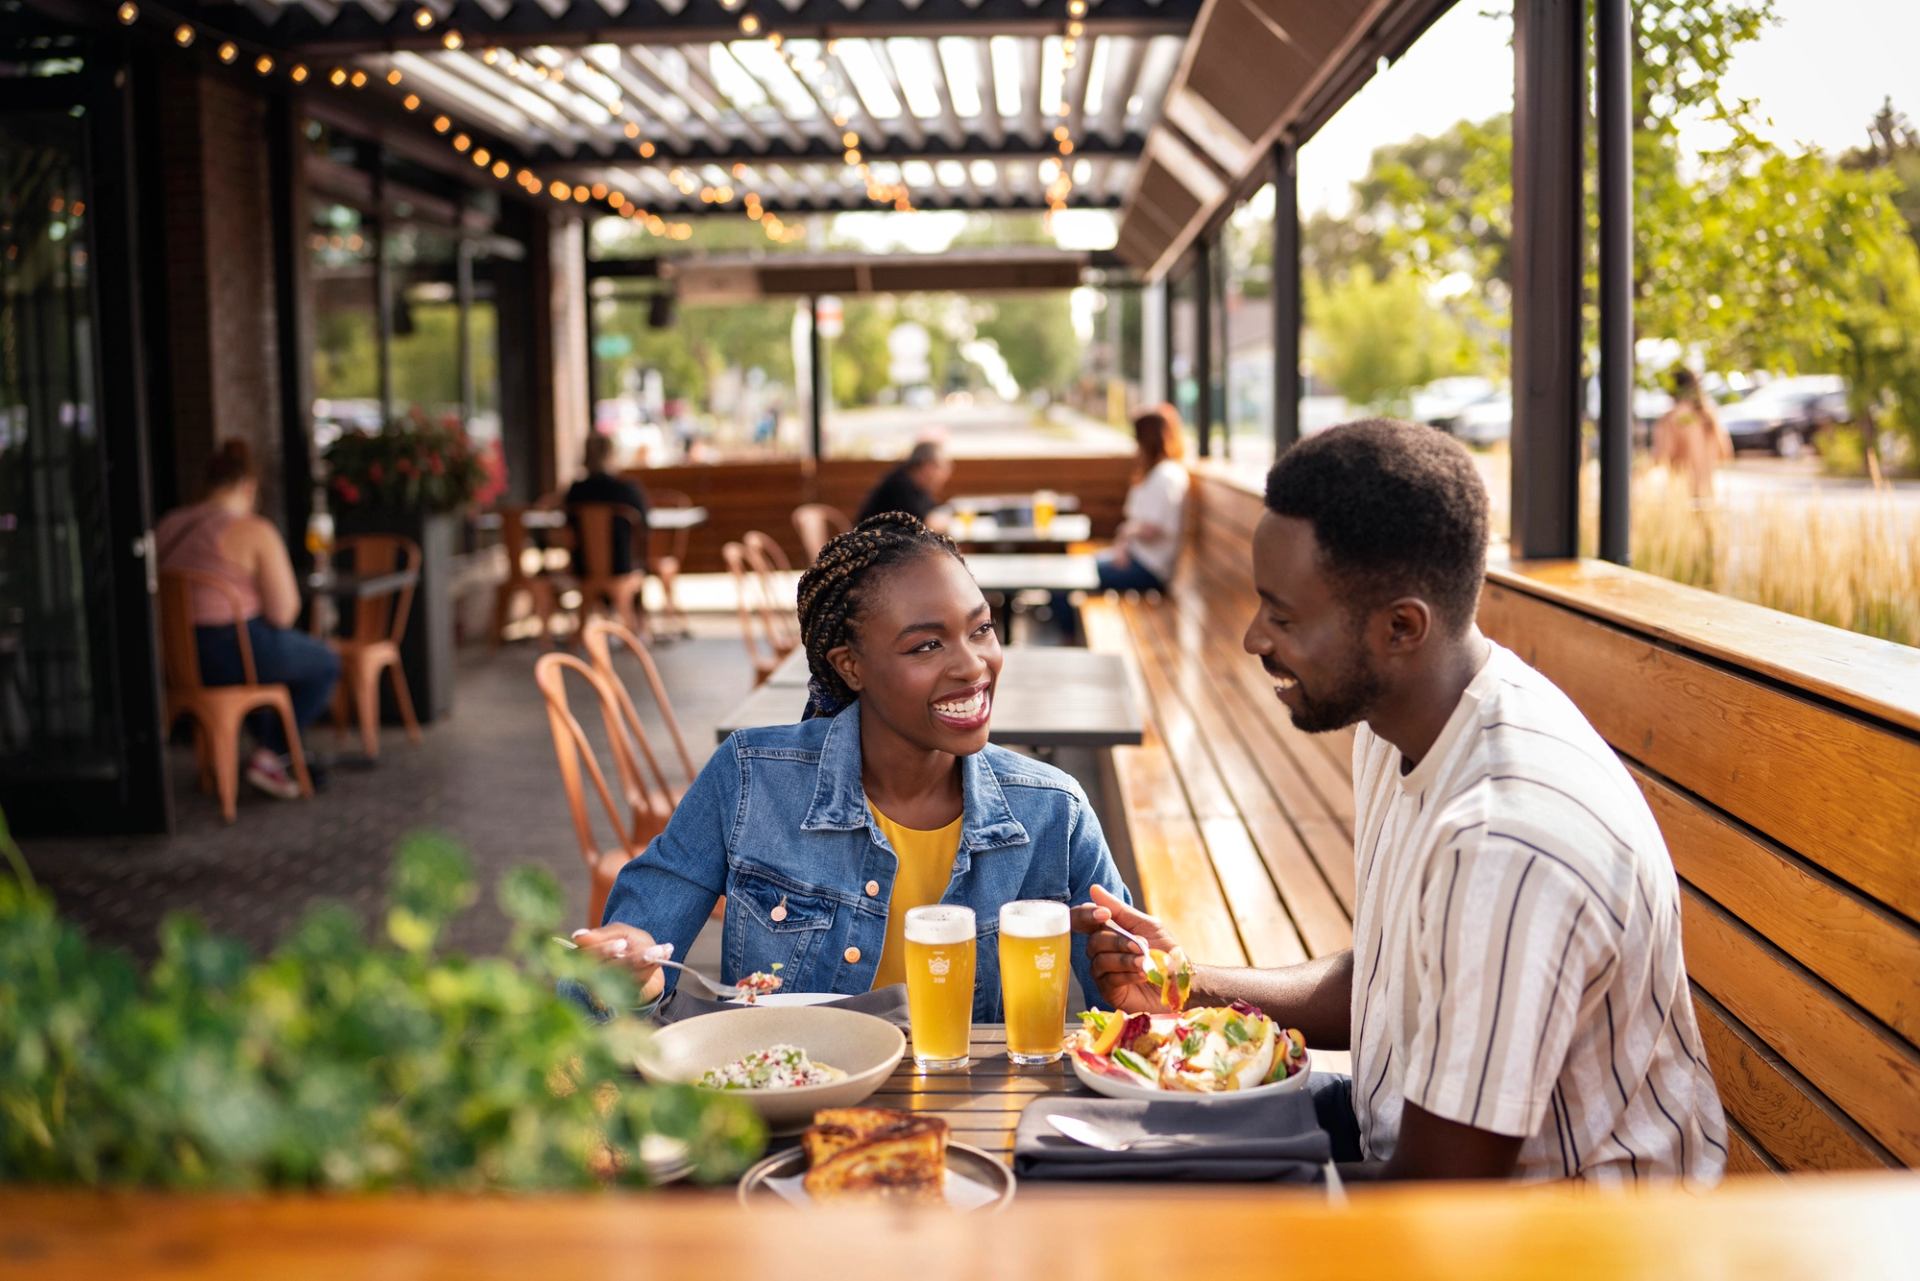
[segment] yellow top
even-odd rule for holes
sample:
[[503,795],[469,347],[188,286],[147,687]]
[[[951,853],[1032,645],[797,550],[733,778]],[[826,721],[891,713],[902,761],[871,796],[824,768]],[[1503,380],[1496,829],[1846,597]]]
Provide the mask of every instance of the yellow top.
[[964,815],[940,829],[929,831],[908,828],[895,823],[869,804],[876,824],[896,853],[897,866],[889,906],[885,941],[873,984],[875,988],[905,982],[904,928],[906,913],[912,908],[938,904],[950,882]]

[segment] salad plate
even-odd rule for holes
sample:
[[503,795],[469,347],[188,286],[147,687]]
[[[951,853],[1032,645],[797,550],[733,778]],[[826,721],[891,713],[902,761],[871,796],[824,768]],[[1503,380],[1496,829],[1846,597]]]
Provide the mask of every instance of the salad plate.
[[1310,1055],[1298,1030],[1282,1028],[1254,1006],[1238,1002],[1231,1006],[1191,1008],[1174,1014],[1151,1015],[1089,1010],[1081,1015],[1083,1028],[1068,1038],[1068,1058],[1080,1083],[1106,1097],[1157,1102],[1215,1102],[1305,1090],[1311,1074]]

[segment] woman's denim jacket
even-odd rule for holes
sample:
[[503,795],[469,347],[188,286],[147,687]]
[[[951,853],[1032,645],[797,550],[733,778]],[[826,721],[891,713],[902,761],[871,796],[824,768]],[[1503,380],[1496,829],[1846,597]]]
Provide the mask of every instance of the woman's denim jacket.
[[[777,965],[786,990],[856,994],[871,989],[884,944],[897,859],[870,815],[862,781],[860,708],[857,702],[834,717],[736,732],[715,752],[677,808],[665,831],[622,869],[608,898],[604,921],[633,924],[685,956],[720,895],[725,895],[722,975],[727,982]],[[976,1021],[1001,1022],[997,913],[1005,902],[1036,898],[1081,905],[1095,884],[1128,899],[1096,816],[1080,784],[1056,768],[992,745],[961,760],[964,815],[952,876],[941,902],[972,907],[977,921]],[[1082,936],[1072,942],[1074,972],[1087,999],[1098,1000]]]

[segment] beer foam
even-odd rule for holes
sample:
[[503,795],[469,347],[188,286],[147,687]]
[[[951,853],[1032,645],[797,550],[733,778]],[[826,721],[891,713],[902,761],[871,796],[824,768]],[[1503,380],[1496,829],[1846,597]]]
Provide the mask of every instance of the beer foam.
[[1065,904],[1046,900],[1025,900],[1005,904],[1001,910],[999,920],[1001,933],[1006,936],[1029,938],[1051,938],[1068,932],[1071,924],[1070,908]]
[[953,945],[973,941],[976,932],[974,912],[970,908],[956,905],[935,905],[910,909],[905,917],[904,936],[910,941],[925,945]]

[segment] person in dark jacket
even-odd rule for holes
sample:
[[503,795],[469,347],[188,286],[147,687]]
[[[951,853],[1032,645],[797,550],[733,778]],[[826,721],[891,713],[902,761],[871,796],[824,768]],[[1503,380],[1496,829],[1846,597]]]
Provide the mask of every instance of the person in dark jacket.
[[938,505],[952,471],[952,466],[940,444],[933,442],[922,442],[915,445],[905,460],[887,473],[866,498],[856,523],[885,512],[903,511],[938,530],[942,522],[929,519]]
[[[611,472],[608,465],[615,445],[611,437],[595,432],[587,438],[584,454],[587,475],[572,484],[564,497],[568,508],[579,504],[612,503],[623,504],[638,510],[643,522],[649,511],[649,500],[641,486]],[[635,533],[628,518],[615,517],[612,572],[622,574],[645,568],[645,529],[640,530],[640,563],[636,565],[634,555]],[[576,572],[584,572],[580,533],[576,523],[574,562]]]

